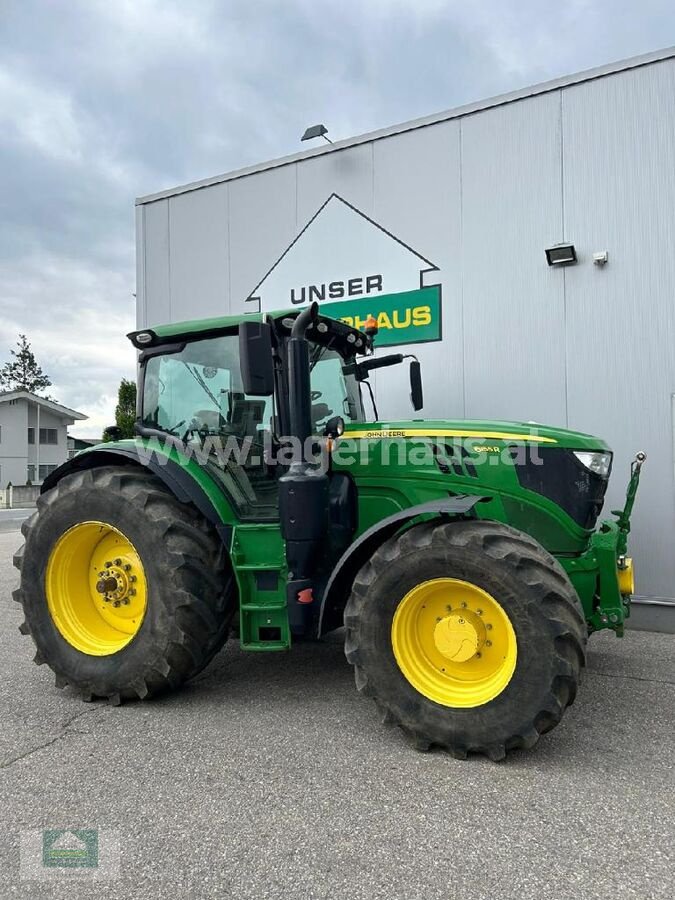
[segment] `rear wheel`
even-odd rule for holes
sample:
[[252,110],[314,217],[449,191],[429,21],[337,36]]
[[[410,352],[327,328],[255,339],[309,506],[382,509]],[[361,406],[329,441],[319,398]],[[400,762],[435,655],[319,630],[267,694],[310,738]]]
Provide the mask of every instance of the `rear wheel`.
[[357,688],[373,697],[389,721],[397,722],[422,750],[437,745],[460,758],[474,751],[500,760],[510,748],[534,746],[540,735],[554,727],[574,699],[584,658],[586,625],[576,592],[556,560],[529,536],[500,523],[476,521],[421,524],[384,543],[356,577],[345,613],[347,659],[355,666]]
[[35,662],[48,664],[56,674],[57,685],[71,684],[88,697],[107,697],[113,702],[136,697],[144,698],[181,684],[204,668],[226,640],[229,623],[236,608],[236,592],[229,563],[220,540],[210,524],[190,505],[179,502],[154,475],[132,467],[104,467],[67,476],[38,500],[38,510],[24,525],[25,544],[14,559],[21,572],[21,585],[14,598],[23,604],[26,620],[21,630],[32,636],[37,648]]

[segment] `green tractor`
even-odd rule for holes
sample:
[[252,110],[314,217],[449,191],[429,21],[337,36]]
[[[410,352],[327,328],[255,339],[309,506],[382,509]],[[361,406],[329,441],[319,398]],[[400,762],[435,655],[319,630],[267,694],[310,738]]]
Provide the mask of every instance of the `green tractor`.
[[146,329],[128,335],[139,352],[138,415],[134,440],[113,440],[79,453],[45,479],[35,514],[24,524],[25,544],[14,559],[22,578],[15,596],[26,614],[21,630],[36,642],[36,662],[50,665],[58,686],[71,685],[87,699],[106,698],[113,704],[174,689],[203,669],[235,630],[245,651],[289,650],[293,641],[313,639],[345,626],[345,655],[354,668],[357,689],[373,698],[385,720],[399,724],[420,750],[437,745],[458,758],[480,752],[497,761],[513,748],[529,748],[558,723],[576,695],[589,632],[609,628],[622,635],[633,586],[627,539],[643,454],[634,461],[624,509],[596,529],[613,457],[603,440],[569,430],[509,422],[423,420],[366,421],[364,402],[370,371],[397,364],[409,364],[412,406],[422,408],[421,368],[415,357],[373,355],[377,324],[370,316],[363,330],[321,315],[316,304],[301,311],[209,319]]

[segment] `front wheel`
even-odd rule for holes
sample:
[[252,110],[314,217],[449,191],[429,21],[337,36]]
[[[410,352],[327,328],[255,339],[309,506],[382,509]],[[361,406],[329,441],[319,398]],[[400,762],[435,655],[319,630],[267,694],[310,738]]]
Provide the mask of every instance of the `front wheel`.
[[388,720],[399,724],[421,750],[437,745],[460,759],[475,751],[500,760],[510,748],[529,747],[559,722],[566,707],[573,702],[585,656],[586,626],[579,600],[567,576],[554,558],[530,537],[504,524],[482,521],[419,524],[384,543],[358,573],[345,612],[347,659],[354,665],[357,687],[374,698]]

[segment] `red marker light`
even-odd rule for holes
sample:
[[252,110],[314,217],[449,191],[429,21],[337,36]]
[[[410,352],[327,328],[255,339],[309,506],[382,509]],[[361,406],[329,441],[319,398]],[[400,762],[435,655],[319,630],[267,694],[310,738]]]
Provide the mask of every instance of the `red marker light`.
[[310,604],[314,601],[313,594],[313,590],[310,586],[310,588],[306,588],[298,592],[297,602],[303,604]]

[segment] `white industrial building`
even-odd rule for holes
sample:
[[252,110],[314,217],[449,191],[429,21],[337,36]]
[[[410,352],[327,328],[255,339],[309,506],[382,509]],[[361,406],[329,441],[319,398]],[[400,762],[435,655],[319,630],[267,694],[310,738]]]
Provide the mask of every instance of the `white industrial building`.
[[[607,439],[616,453],[606,511],[620,506],[634,452],[644,450],[648,455],[635,514],[631,548],[636,559],[638,596],[656,611],[675,609],[675,493],[673,451],[673,398],[675,394],[675,48],[586,72],[145,197],[137,200],[138,326],[287,306],[320,297],[338,314],[356,318],[384,310],[387,315],[379,344],[413,343],[424,368],[426,417],[534,420],[591,432]],[[409,414],[405,372],[389,369],[378,390],[379,407],[387,418]],[[545,251],[562,242],[573,244],[576,263],[550,267]]]

